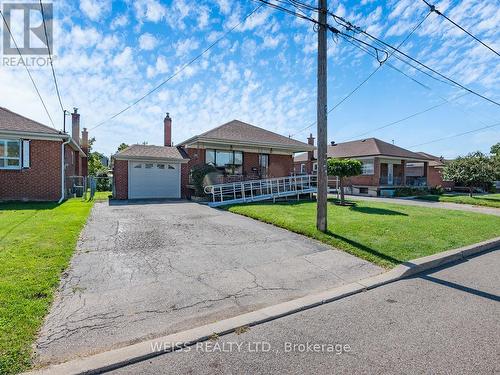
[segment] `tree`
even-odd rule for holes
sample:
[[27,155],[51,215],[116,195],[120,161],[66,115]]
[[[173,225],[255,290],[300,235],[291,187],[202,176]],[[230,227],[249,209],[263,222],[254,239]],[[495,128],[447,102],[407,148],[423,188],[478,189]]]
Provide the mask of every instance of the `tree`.
[[362,164],[359,160],[351,159],[332,159],[327,160],[327,167],[328,175],[333,176],[337,176],[339,179],[339,184],[341,200],[341,205],[345,205],[344,188],[344,178],[360,175],[362,172]]
[[484,187],[493,183],[495,179],[495,172],[492,159],[478,151],[456,159],[448,163],[443,171],[443,175],[445,179],[454,181],[457,184],[459,184],[469,188],[469,194],[472,198],[474,188]]
[[120,152],[129,147],[129,145],[125,143],[121,143],[118,147],[117,151]]
[[495,176],[497,180],[500,180],[500,142],[499,142],[492,146],[491,147],[490,152],[492,160],[494,171],[495,169]]

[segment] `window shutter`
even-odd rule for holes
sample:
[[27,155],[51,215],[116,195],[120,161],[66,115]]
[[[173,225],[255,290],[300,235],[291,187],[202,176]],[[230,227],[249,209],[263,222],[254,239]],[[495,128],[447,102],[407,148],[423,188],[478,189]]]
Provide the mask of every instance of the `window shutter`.
[[22,143],[22,168],[30,168],[30,141],[28,140],[23,140]]

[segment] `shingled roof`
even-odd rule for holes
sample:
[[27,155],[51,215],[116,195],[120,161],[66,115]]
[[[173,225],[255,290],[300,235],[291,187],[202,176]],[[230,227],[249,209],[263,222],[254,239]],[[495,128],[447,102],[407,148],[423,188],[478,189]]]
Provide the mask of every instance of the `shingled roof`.
[[176,147],[161,146],[147,145],[142,145],[136,144],[130,146],[114,155],[114,159],[123,159],[127,160],[132,159],[145,159],[160,160],[183,161],[187,161],[189,158],[183,150]]
[[[335,158],[349,158],[362,157],[379,156],[394,157],[415,160],[428,160],[432,159],[423,154],[413,152],[375,138],[369,138],[355,141],[346,142],[328,146],[328,157]],[[294,161],[307,161],[307,154],[301,154],[294,158]],[[314,157],[316,160],[317,154],[315,150]]]
[[296,140],[247,123],[237,120],[233,120],[187,140],[181,143],[183,145],[189,145],[198,142],[221,142],[262,145],[279,148],[278,147],[297,149],[304,151],[312,149],[313,146],[307,144]]
[[61,132],[55,129],[23,116],[13,112],[3,107],[0,107],[0,130],[18,132],[34,133],[53,134],[62,134]]

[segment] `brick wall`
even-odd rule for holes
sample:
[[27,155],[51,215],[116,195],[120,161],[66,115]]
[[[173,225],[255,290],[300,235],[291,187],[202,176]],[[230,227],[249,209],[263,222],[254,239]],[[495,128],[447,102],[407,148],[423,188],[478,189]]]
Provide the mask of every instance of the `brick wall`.
[[429,187],[432,187],[441,186],[444,188],[453,188],[454,186],[454,182],[452,181],[447,181],[443,180],[442,173],[442,169],[429,166],[427,170],[427,183]]
[[269,157],[269,178],[272,178],[289,176],[293,170],[293,157],[290,155],[284,155],[271,154]]
[[259,154],[257,153],[244,152],[243,155],[243,171],[244,175],[250,178],[250,177],[259,176],[260,171],[259,160]]
[[380,170],[381,170],[380,165],[380,161],[378,158],[374,158],[374,175],[361,175],[348,178],[346,180],[345,186],[357,185],[362,186],[379,186]]
[[128,199],[128,161],[124,160],[114,160],[114,166],[113,173],[114,179],[115,199]]
[[61,193],[60,189],[61,185],[61,142],[57,141],[33,140],[30,143],[30,168],[18,170],[0,170],[0,200],[12,200],[55,201],[59,200]]

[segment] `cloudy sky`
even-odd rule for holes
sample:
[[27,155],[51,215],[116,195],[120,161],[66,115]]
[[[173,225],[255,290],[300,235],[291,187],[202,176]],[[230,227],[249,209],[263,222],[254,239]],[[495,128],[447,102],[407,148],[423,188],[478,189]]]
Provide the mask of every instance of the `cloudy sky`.
[[[58,0],[54,3],[54,65],[64,105],[68,110],[78,106],[82,123],[96,138],[95,149],[108,154],[113,153],[121,142],[161,144],[163,119],[167,111],[173,119],[173,142],[177,142],[233,119],[239,119],[303,141],[310,132],[315,133],[316,105],[316,33],[311,23],[263,6],[247,19],[243,19],[259,4],[250,0],[134,0],[117,1],[95,0],[67,1]],[[450,157],[476,150],[488,151],[491,144],[500,141],[500,108],[460,89],[432,79],[391,56],[388,62],[407,76],[385,64],[364,86],[328,115],[328,139],[339,142],[366,137],[377,137],[404,147]],[[436,14],[431,14],[401,49],[456,81],[500,102],[500,58]],[[416,0],[362,1],[328,1],[332,11],[395,46],[428,14],[425,3]],[[328,87],[330,109],[378,66],[377,60],[342,40],[329,35]],[[496,0],[445,0],[437,3],[438,9],[500,51],[500,3]],[[49,125],[49,121],[24,68],[0,65],[0,105]],[[62,129],[62,117],[49,67],[32,68],[32,73],[57,127]],[[170,76],[234,26],[239,26],[194,63],[141,102],[112,120],[95,127],[141,97]],[[499,127],[436,142],[427,142],[498,123]],[[388,124],[435,106],[435,108],[394,125]],[[313,5],[312,0],[300,0]],[[337,25],[330,16],[329,23]]]

